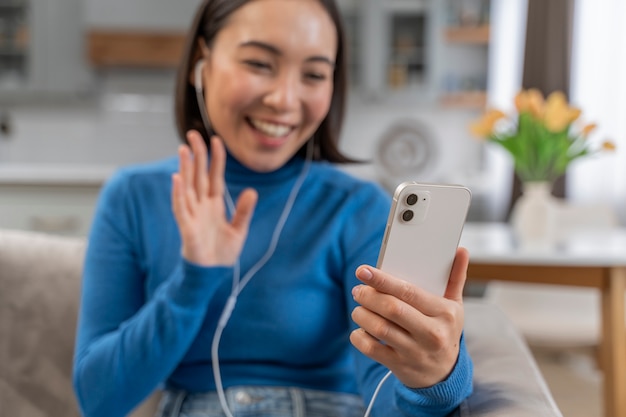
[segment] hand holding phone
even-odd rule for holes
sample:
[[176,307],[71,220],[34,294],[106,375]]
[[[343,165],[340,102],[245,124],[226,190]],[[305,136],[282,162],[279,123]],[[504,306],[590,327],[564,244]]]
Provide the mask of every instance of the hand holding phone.
[[396,277],[410,282],[436,295],[442,296],[445,292],[456,251],[471,202],[471,192],[467,187],[455,185],[406,182],[399,185],[395,191],[377,264],[378,268]]
[[[465,281],[469,253],[457,249],[471,200],[471,193],[466,187],[454,185],[426,184],[407,182],[398,186],[394,195],[376,269],[363,264],[355,273],[365,285],[356,286],[353,291],[354,300],[360,305],[352,312],[352,318],[359,328],[351,334],[350,340],[357,349],[372,359],[384,365],[406,386],[416,388],[432,386],[449,376],[460,357],[460,339],[463,329],[462,287]],[[408,286],[401,281],[408,281],[414,285]]]

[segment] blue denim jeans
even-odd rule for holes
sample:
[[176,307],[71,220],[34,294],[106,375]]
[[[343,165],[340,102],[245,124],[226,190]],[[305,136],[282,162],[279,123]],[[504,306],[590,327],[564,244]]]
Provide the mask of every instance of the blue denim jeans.
[[[244,386],[228,388],[225,394],[230,410],[234,417],[363,417],[365,410],[362,399],[358,395],[313,390],[290,387],[267,387]],[[171,391],[165,391],[159,406],[156,417],[225,417],[216,392],[202,393],[188,393],[184,391]]]

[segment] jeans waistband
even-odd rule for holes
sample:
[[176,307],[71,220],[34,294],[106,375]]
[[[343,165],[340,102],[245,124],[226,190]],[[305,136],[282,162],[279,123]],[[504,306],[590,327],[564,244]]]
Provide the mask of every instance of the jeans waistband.
[[[322,391],[292,387],[273,387],[240,386],[229,388],[224,392],[231,414],[236,417],[363,417],[365,410],[362,400],[359,396],[352,394]],[[216,392],[198,393],[189,393],[185,391],[167,390],[162,397],[157,417],[225,417]]]

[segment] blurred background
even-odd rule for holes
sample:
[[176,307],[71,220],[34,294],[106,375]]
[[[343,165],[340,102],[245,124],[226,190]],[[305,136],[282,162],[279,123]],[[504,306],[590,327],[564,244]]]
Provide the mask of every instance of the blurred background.
[[[626,55],[623,51],[626,44],[626,1],[612,0],[339,0],[350,42],[351,88],[341,147],[352,156],[369,162],[344,168],[353,174],[379,182],[390,191],[402,180],[462,183],[473,191],[469,222],[506,221],[519,188],[509,157],[503,152],[470,136],[468,125],[490,106],[512,112],[514,95],[522,88],[538,88],[545,94],[561,89],[573,104],[583,110],[585,121],[599,124],[589,140],[611,139],[618,147],[614,154],[577,160],[555,186],[554,194],[575,204],[602,204],[614,210],[622,227],[626,224]],[[199,0],[0,0],[0,227],[74,235],[86,235],[100,186],[117,167],[173,155],[179,142],[173,125],[173,99],[174,79],[184,36]],[[577,365],[555,379],[561,385],[576,381],[572,375],[584,368],[580,390],[594,395],[571,407],[581,411],[581,403],[597,407],[597,376],[593,367]],[[596,323],[595,304],[582,314]],[[580,310],[580,297],[571,308]],[[583,416],[595,414],[583,408]]]
[[[351,155],[371,163],[345,168],[360,176],[375,179],[391,190],[402,179],[463,183],[472,189],[474,197],[469,221],[505,221],[517,191],[509,157],[470,136],[467,126],[491,105],[509,112],[519,88],[539,87],[545,94],[555,90],[564,90],[574,105],[582,108],[587,119],[600,125],[594,135],[617,142],[617,152],[609,157],[589,158],[574,165],[557,185],[555,194],[576,201],[603,201],[615,207],[623,224],[626,220],[626,164],[619,164],[625,151],[626,91],[623,79],[626,57],[618,51],[626,36],[618,17],[626,15],[620,0],[552,0],[340,0],[350,41],[351,85],[350,103],[341,146]],[[66,182],[86,186],[98,185],[117,166],[172,155],[178,142],[173,127],[172,96],[175,71],[184,34],[199,0],[176,2],[164,0],[0,0],[0,182],[45,183],[51,187]],[[68,233],[83,233],[87,225],[75,220],[49,218],[48,227],[69,226]],[[34,221],[2,214],[2,225]],[[37,218],[38,227],[45,227],[46,218]]]

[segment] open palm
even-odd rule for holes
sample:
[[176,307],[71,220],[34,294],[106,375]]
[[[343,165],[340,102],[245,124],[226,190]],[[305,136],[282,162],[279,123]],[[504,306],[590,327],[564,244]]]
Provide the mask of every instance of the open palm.
[[182,240],[182,255],[188,261],[202,266],[233,265],[240,254],[247,235],[249,226],[257,199],[257,192],[251,189],[244,190],[238,199],[232,220],[228,221],[224,199],[225,184],[224,175],[226,155],[222,141],[216,137],[211,138],[211,160],[209,165],[206,145],[199,132],[192,130],[186,135],[189,145],[180,145],[179,150],[179,171],[173,175],[172,202],[173,210]]

